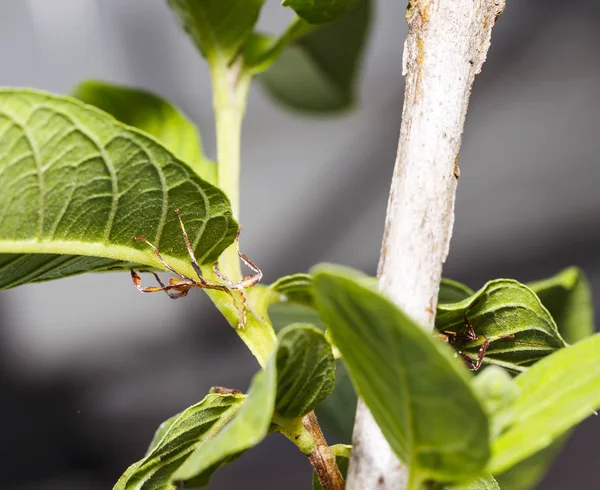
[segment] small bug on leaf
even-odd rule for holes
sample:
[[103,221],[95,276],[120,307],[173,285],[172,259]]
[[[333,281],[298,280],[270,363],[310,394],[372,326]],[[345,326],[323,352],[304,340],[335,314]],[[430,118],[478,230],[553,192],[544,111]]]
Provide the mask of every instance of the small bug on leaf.
[[[196,259],[181,217],[180,212],[176,209],[177,214],[192,267],[197,275],[197,279],[177,271],[164,260],[156,247],[143,237],[136,237],[135,240],[144,242],[153,250],[158,259],[166,268],[177,276],[170,278],[168,285],[164,284],[156,273],[149,271],[139,271],[152,273],[161,287],[142,287],[141,278],[135,270],[130,269],[133,283],[138,290],[144,293],[150,293],[164,291],[170,298],[175,299],[186,296],[189,290],[194,287],[205,289],[210,289],[224,292],[230,295],[238,312],[239,319],[238,328],[244,328],[246,321],[247,302],[244,290],[257,284],[262,279],[262,271],[242,252],[238,251],[238,256],[254,273],[237,282],[232,281],[219,271],[217,261],[213,265],[214,273],[226,284],[210,283],[204,278]],[[237,230],[236,241],[239,241],[241,227]]]

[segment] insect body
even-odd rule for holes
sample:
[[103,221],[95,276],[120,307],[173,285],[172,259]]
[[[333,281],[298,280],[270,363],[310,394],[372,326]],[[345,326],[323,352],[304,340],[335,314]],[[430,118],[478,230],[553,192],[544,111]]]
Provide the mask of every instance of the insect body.
[[[130,271],[133,283],[138,290],[144,293],[163,291],[171,298],[175,299],[186,296],[189,290],[194,287],[205,289],[210,289],[224,292],[230,295],[238,312],[239,319],[238,328],[244,328],[246,321],[247,300],[244,291],[258,283],[262,277],[262,272],[246,255],[238,251],[239,257],[254,273],[237,282],[232,281],[219,271],[217,261],[213,265],[213,269],[216,275],[225,282],[225,284],[211,283],[204,278],[196,259],[178,209],[176,211],[192,266],[198,278],[191,277],[177,271],[164,260],[156,247],[143,237],[136,237],[135,240],[144,242],[153,250],[158,259],[166,268],[177,276],[170,279],[168,285],[164,284],[156,273],[149,271],[139,271],[152,273],[161,287],[142,287],[140,276],[132,268]],[[239,241],[240,228],[239,228],[235,240]]]
[[469,369],[473,371],[479,370],[482,364],[489,345],[493,340],[510,338],[514,338],[514,335],[509,335],[493,337],[485,337],[484,341],[479,350],[476,361],[473,359],[459,349],[458,344],[464,342],[468,342],[476,340],[479,338],[475,331],[466,314],[465,313],[464,319],[467,330],[466,332],[455,332],[446,330],[442,330],[438,335],[440,339],[446,342],[455,348],[457,352],[462,358]]

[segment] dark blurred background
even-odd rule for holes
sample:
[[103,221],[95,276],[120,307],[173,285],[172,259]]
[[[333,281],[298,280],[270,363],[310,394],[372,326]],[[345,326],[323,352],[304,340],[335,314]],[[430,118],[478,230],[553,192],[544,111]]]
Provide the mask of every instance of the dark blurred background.
[[[141,457],[156,427],[164,419],[202,398],[212,384],[244,389],[258,365],[200,292],[175,303],[163,295],[139,295],[125,273],[83,276],[0,293],[0,471],[3,490],[109,489],[128,465]],[[477,78],[462,146],[455,231],[445,275],[477,287],[494,277],[512,277],[524,281],[546,277],[573,263],[588,273],[599,304],[600,284],[600,190],[600,4],[591,0],[508,1],[508,8],[495,29],[492,46],[483,74]],[[264,270],[267,282],[326,260],[350,265],[374,274],[377,262],[402,106],[401,56],[405,34],[404,1],[379,0],[361,76],[359,108],[339,116],[314,118],[277,107],[257,85],[251,93],[243,140],[242,205],[242,249]],[[208,154],[215,156],[208,69],[175,22],[164,0],[0,0],[0,85],[28,86],[66,94],[81,79],[94,78],[146,88],[171,100],[198,123]],[[216,473],[211,489],[243,488],[269,490],[310,488],[310,467],[301,454],[281,436],[274,435],[231,466]],[[592,417],[577,430],[540,489],[598,488],[595,463],[600,445],[600,418]],[[279,32],[291,15],[275,1],[268,0],[259,24],[268,31]]]

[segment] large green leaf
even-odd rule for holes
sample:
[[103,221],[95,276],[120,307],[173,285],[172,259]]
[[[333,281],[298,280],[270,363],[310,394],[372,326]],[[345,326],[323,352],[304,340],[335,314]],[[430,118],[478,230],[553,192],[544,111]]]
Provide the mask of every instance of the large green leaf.
[[371,0],[359,0],[355,6],[343,17],[332,23],[318,28],[303,36],[293,36],[296,40],[288,44],[281,52],[275,51],[280,57],[259,77],[265,88],[277,101],[296,109],[319,112],[337,111],[351,106],[354,100],[355,81],[357,70],[367,34],[370,18]]
[[163,268],[150,248],[133,238],[143,235],[158,247],[164,258],[176,268],[188,274],[193,274],[175,211],[179,207],[199,263],[211,263],[233,242],[237,229],[227,198],[219,189],[201,179],[153,138],[120,123],[105,113],[73,99],[29,90],[1,89],[0,94],[0,252],[0,289],[62,277],[92,270],[102,270],[118,264],[134,263],[156,268]]
[[196,127],[182,112],[165,100],[147,91],[143,90],[96,81],[86,81],[81,83],[73,90],[72,95],[83,102],[97,107],[110,114],[122,123],[135,127],[153,136],[157,139],[179,159],[185,162],[195,170],[201,178],[211,183],[215,183],[217,174],[216,164],[204,156],[201,141]]
[[429,477],[441,481],[464,481],[481,475],[489,457],[489,430],[487,417],[481,404],[471,388],[469,372],[455,360],[450,349],[423,330],[386,298],[372,289],[361,284],[342,269],[331,266],[321,266],[315,269],[314,284],[318,310],[330,329],[359,392],[394,451],[410,468],[412,482],[418,482]]
[[535,282],[529,286],[537,295],[553,317],[562,336],[568,343],[575,343],[594,333],[593,301],[589,283],[583,271],[575,267],[569,267],[551,278]]
[[440,288],[438,296],[438,304],[443,304],[459,302],[473,295],[475,292],[465,285],[450,279],[443,278],[440,284]]
[[276,357],[277,361],[277,392],[276,409],[277,413],[286,418],[293,419],[303,416],[315,409],[333,390],[335,378],[335,363],[331,347],[322,332],[312,325],[302,324],[295,324],[287,327],[280,333]]
[[211,475],[220,467],[231,462],[243,452],[259,443],[267,435],[273,414],[276,389],[276,368],[274,362],[270,362],[264,370],[255,375],[247,395],[210,393],[204,400],[164,422],[159,428],[145,457],[130,467],[115,486],[113,490],[174,490],[178,488],[181,481],[187,482],[185,488],[198,488],[207,485]]
[[[480,348],[486,339],[492,339],[483,363],[496,364],[514,371],[522,371],[526,367],[566,345],[548,311],[542,304],[539,299],[528,287],[513,280],[498,279],[489,282],[471,297],[456,303],[438,304],[435,324],[438,331],[448,333],[454,340],[455,347],[473,359],[477,358]],[[453,336],[452,333],[465,334],[467,330],[465,315],[479,338],[472,340]]]
[[141,460],[130,466],[116,484],[113,490],[174,490],[179,486],[172,482],[172,476],[175,471],[191,454],[221,431],[240,409],[246,397],[240,394],[209,394],[203,400],[163,423],[157,433],[146,456]]
[[317,24],[328,23],[333,21],[340,17],[348,11],[357,0],[284,0],[282,5],[290,7],[295,10],[300,17],[312,24]]
[[498,437],[492,442],[492,457],[488,469],[493,474],[501,473],[522,460],[547,447],[555,440],[578,423],[592,414],[600,405],[600,334],[596,334],[570,347],[560,350],[538,362],[528,370],[514,379],[521,391],[520,396],[506,409],[510,413],[505,417],[512,420],[512,424]]
[[250,35],[257,20],[264,0],[166,0],[177,15],[183,28],[193,40],[199,49],[210,61],[216,57],[222,58],[226,65],[237,55]]

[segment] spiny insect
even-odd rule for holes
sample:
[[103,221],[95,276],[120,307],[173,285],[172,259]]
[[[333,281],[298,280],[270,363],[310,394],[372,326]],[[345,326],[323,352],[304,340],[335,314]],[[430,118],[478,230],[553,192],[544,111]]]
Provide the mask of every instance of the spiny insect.
[[467,332],[456,332],[447,330],[443,330],[438,334],[439,338],[453,347],[462,358],[469,369],[473,371],[479,370],[482,364],[490,342],[500,339],[515,338],[514,334],[502,336],[489,337],[485,337],[484,341],[479,350],[478,355],[476,360],[471,359],[468,355],[462,352],[456,345],[460,342],[468,342],[476,340],[480,337],[475,332],[475,331],[466,314],[465,313],[464,319]]
[[[133,283],[138,290],[144,293],[150,293],[164,291],[170,298],[175,299],[186,296],[189,290],[194,287],[205,289],[210,289],[224,292],[230,295],[238,312],[239,319],[238,328],[244,328],[246,321],[247,301],[244,290],[257,284],[262,279],[262,271],[244,254],[238,250],[238,256],[254,273],[245,277],[238,282],[234,282],[219,271],[217,261],[213,265],[214,273],[226,284],[210,283],[204,278],[196,259],[181,217],[179,210],[175,209],[182,230],[183,236],[190,259],[192,267],[197,275],[197,279],[188,276],[176,270],[163,259],[156,246],[151,243],[143,237],[136,237],[135,241],[142,241],[152,248],[159,261],[170,271],[179,277],[170,278],[168,285],[164,284],[155,272],[145,270],[139,271],[152,273],[161,287],[142,287],[140,276],[132,268],[130,271]],[[236,233],[236,242],[239,242],[241,226]]]

